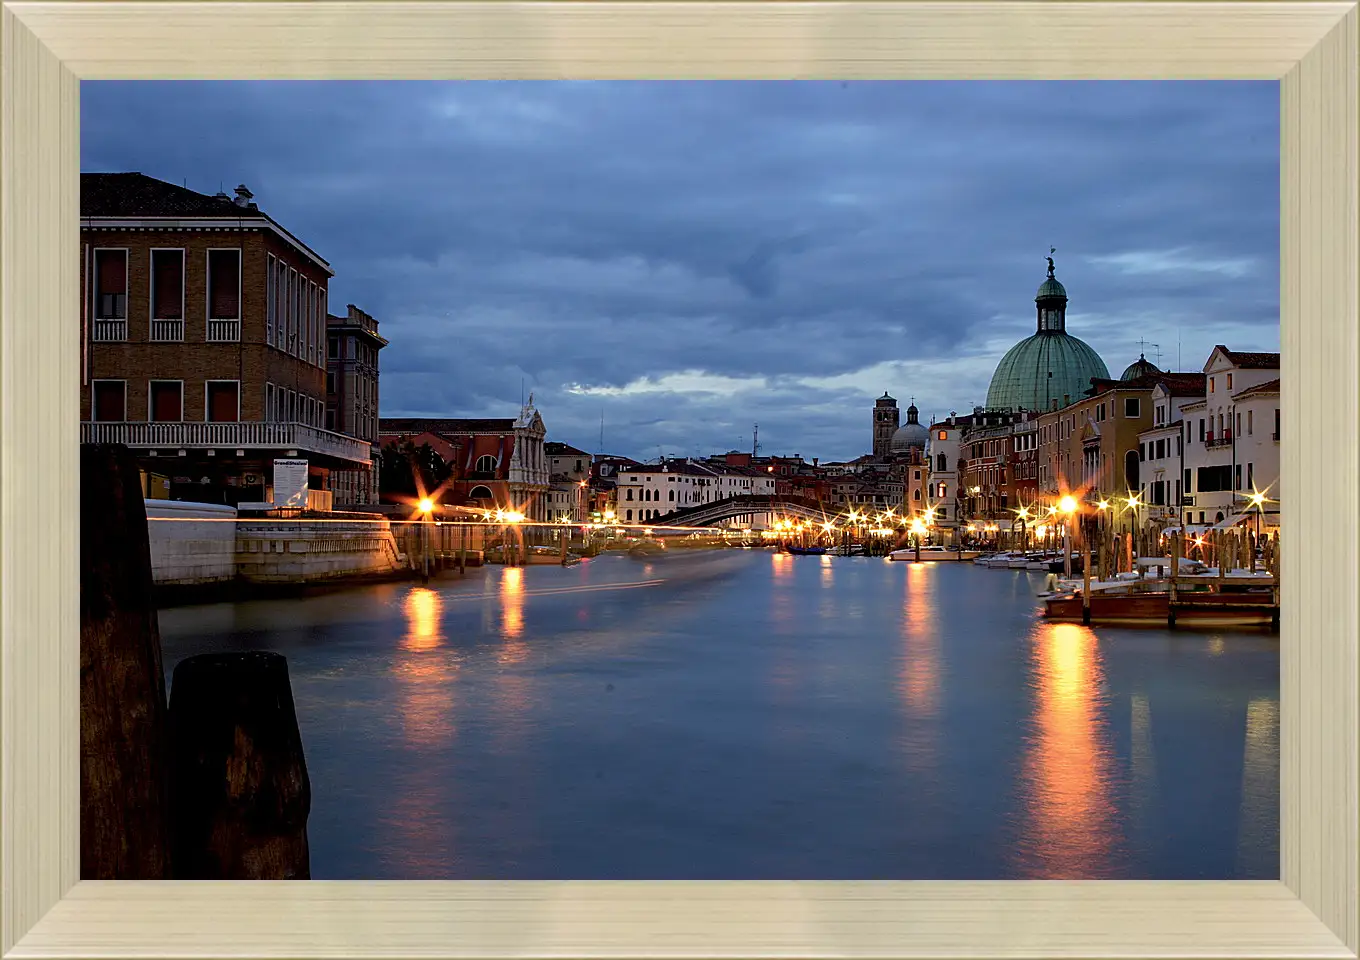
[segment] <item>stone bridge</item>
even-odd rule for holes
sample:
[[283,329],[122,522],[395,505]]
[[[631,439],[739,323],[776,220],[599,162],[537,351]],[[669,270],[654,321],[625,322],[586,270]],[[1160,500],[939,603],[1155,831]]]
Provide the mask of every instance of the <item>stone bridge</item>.
[[788,496],[764,496],[748,495],[731,497],[683,509],[654,518],[651,522],[659,525],[704,527],[713,526],[721,521],[737,517],[759,514],[771,514],[820,522],[828,521],[835,512],[811,499]]

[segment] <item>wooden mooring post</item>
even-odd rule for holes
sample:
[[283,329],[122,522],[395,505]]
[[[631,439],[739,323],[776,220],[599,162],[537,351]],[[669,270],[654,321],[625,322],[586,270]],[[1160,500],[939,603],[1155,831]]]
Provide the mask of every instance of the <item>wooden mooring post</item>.
[[1179,572],[1179,562],[1183,554],[1182,541],[1182,532],[1178,530],[1173,533],[1171,540],[1170,574],[1168,588],[1168,629],[1175,629],[1176,622],[1177,585]]
[[154,597],[147,517],[137,462],[126,446],[82,445],[80,459],[80,878],[87,880],[171,880],[167,713],[162,656]]
[[311,790],[284,656],[256,651],[201,655],[181,661],[173,671],[170,706],[174,873],[180,879],[308,879],[310,875],[306,822],[310,811]]

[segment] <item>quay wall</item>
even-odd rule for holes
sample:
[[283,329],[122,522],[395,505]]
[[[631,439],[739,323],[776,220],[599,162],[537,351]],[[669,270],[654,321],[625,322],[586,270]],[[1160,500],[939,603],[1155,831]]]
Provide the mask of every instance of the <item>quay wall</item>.
[[161,500],[146,500],[146,508],[154,583],[168,585],[192,585],[229,582],[236,577],[236,509],[228,506]]
[[306,584],[354,578],[385,578],[402,575],[411,568],[386,519],[358,520],[341,524],[278,519],[241,519],[232,506],[149,499],[146,503],[153,581],[159,587],[196,587],[234,584]]

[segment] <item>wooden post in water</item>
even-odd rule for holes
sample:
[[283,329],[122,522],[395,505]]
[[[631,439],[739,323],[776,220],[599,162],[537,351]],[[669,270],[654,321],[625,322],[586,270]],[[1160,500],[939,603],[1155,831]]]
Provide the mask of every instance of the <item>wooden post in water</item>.
[[[137,461],[125,446],[82,445],[80,456],[80,834],[80,878],[87,880],[171,880],[167,707],[146,514]],[[32,637],[30,643],[48,642],[51,638]]]
[[459,524],[460,530],[458,564],[460,575],[465,575],[466,569],[467,534],[468,526],[466,522]]
[[1091,551],[1087,538],[1083,535],[1082,539],[1083,545],[1083,624],[1089,625],[1090,621],[1091,585],[1090,569],[1091,563]]
[[1168,588],[1168,629],[1174,629],[1176,625],[1175,609],[1177,600],[1177,584],[1179,569],[1179,561],[1183,553],[1181,531],[1177,530],[1172,538],[1170,578]]
[[1218,583],[1221,590],[1226,578],[1228,558],[1225,548],[1226,533],[1222,531],[1215,531],[1215,546],[1214,550],[1217,563]]
[[306,823],[310,810],[311,790],[284,656],[259,651],[200,655],[181,661],[173,672],[170,705],[174,878],[179,879],[310,879]]

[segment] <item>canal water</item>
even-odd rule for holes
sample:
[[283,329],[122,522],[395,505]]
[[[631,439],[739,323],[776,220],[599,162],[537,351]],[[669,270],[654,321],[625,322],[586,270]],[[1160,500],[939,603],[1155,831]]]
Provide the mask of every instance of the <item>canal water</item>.
[[1035,616],[1043,575],[956,563],[912,564],[865,558],[797,557],[760,551],[675,552],[651,561],[609,555],[574,566],[492,567],[419,585],[382,585],[308,598],[166,609],[160,615],[167,672],[184,656],[218,650],[266,648],[287,656],[313,793],[310,833],[313,877],[333,879],[1011,879],[1024,878],[1249,879],[1278,878],[1279,642],[1275,635],[1106,629],[1042,623]]

